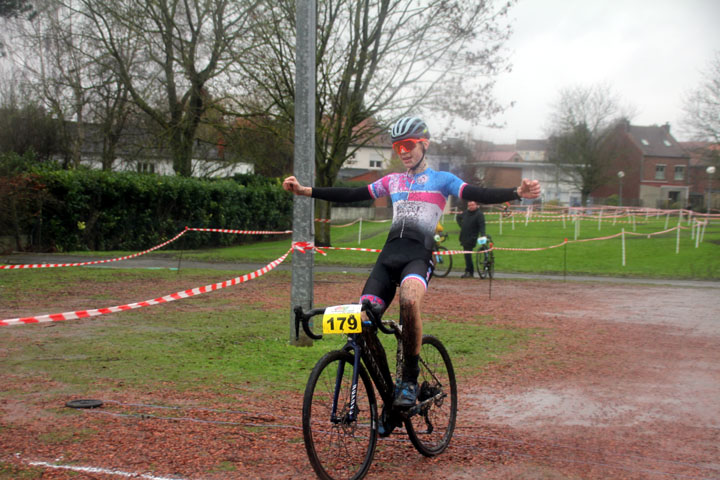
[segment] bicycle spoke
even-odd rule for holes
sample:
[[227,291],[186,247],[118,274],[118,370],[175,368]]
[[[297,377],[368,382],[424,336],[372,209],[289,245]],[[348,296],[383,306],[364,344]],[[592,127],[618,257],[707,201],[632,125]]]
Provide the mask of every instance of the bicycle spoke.
[[447,447],[454,429],[457,403],[457,395],[454,374],[449,357],[441,343],[433,337],[424,336],[421,352],[420,373],[419,379],[421,408],[419,414],[411,417],[406,424],[411,440],[418,451],[427,456],[437,455]]
[[335,419],[332,419],[332,405],[335,392],[338,367],[341,361],[352,362],[352,356],[344,352],[332,352],[321,359],[311,375],[305,394],[303,413],[303,429],[309,456],[313,466],[320,477],[336,479],[347,478],[361,478],[369,467],[374,452],[375,440],[375,433],[372,427],[375,413],[374,398],[369,398],[368,391],[369,381],[366,373],[358,381],[355,420],[349,421],[350,411],[352,376],[352,363],[346,363],[340,383]]

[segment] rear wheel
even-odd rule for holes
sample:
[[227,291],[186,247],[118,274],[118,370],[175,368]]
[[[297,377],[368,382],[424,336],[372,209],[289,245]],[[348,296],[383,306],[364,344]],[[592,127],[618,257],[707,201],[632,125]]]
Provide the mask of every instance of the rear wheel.
[[[366,370],[360,364],[355,413],[354,419],[351,413],[351,396],[353,365],[353,355],[344,351],[333,351],[322,357],[315,366],[308,381],[304,395],[302,421],[305,445],[311,464],[319,478],[327,480],[340,479],[359,479],[365,476],[372,462],[376,444],[377,408],[373,388]],[[336,385],[338,386],[336,413],[332,414]]]
[[489,251],[487,254],[485,267],[486,267],[487,276],[490,278],[494,278],[494,255],[493,251]]
[[478,274],[478,276],[482,279],[486,278],[488,274],[486,268],[486,258],[488,254],[486,245],[482,245],[476,252],[475,257],[476,263],[476,267]]
[[420,355],[420,373],[418,379],[419,390],[418,401],[422,406],[419,414],[412,416],[404,422],[410,439],[415,448],[422,454],[429,457],[436,456],[446,449],[452,437],[455,425],[457,410],[457,389],[454,371],[449,354],[438,338],[428,335],[424,335]]
[[[452,268],[452,255],[446,255],[434,254],[434,267],[433,276],[440,277],[446,277],[450,272]],[[447,248],[441,246],[437,246],[436,251],[442,252],[446,252]]]

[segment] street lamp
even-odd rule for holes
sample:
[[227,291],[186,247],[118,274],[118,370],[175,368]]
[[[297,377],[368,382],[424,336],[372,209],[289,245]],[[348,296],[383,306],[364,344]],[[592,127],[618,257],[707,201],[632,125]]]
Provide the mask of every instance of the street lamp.
[[708,178],[707,199],[707,213],[710,214],[711,207],[712,185],[712,177],[716,170],[715,166],[708,166],[706,169],[706,173],[708,174]]
[[622,206],[622,187],[623,177],[625,176],[625,172],[621,170],[620,169],[617,174],[619,181],[619,195],[618,206]]

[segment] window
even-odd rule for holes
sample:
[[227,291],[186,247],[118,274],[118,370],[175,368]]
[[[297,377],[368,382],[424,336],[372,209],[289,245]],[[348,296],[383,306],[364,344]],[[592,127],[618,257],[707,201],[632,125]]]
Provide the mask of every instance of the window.
[[137,167],[137,171],[140,173],[155,173],[155,164],[150,162],[138,162]]
[[655,179],[658,180],[664,180],[665,178],[665,165],[659,164],[655,166]]
[[674,180],[684,180],[684,177],[685,167],[681,165],[679,165],[674,167]]
[[646,146],[649,146],[649,142],[645,139],[641,139],[641,143]]
[[382,161],[380,160],[370,160],[370,168],[381,168],[382,166]]
[[669,140],[665,139],[664,141],[663,139],[663,143],[667,146],[669,147],[672,146],[671,142]]

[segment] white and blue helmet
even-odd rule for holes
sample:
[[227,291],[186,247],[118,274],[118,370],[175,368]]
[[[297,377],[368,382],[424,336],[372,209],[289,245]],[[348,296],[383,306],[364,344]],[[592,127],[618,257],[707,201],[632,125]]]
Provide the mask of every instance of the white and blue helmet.
[[429,139],[430,137],[429,130],[425,122],[418,117],[405,117],[398,120],[391,128],[391,138],[392,142],[395,142],[407,139]]

